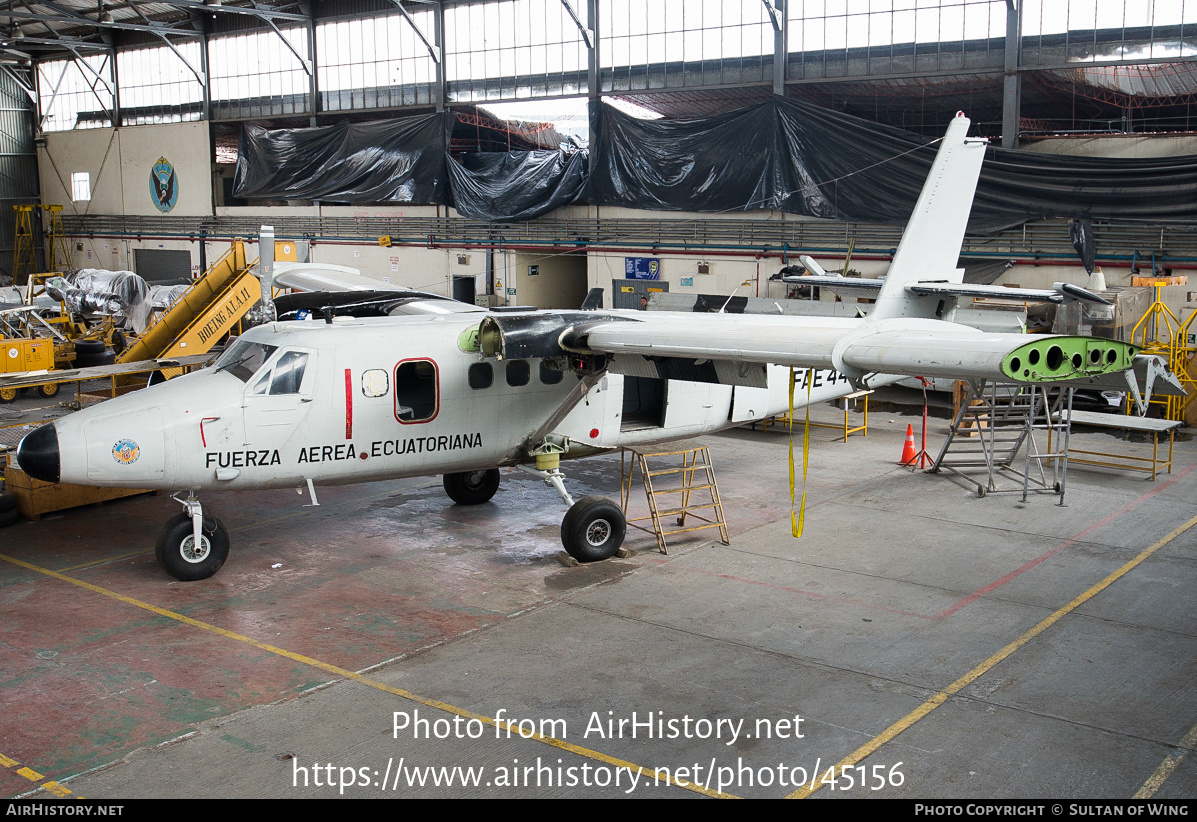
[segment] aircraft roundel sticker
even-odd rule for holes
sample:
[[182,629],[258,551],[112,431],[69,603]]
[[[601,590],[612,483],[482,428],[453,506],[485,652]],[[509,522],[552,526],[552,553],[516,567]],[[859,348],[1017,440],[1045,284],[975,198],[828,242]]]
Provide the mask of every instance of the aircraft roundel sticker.
[[113,447],[112,453],[115,460],[119,463],[125,465],[129,465],[133,463],[138,459],[140,452],[139,446],[132,440],[125,439],[117,442]]
[[160,157],[151,169],[150,180],[150,188],[154,205],[163,213],[171,211],[176,206],[179,190],[176,172],[172,164],[165,157]]

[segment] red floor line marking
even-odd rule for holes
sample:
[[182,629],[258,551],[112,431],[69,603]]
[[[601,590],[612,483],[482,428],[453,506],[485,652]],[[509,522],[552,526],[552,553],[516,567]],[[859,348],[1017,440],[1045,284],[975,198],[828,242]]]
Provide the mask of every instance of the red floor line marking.
[[[691,573],[697,573],[747,584],[754,585],[816,598],[824,599],[863,607],[868,609],[929,620],[936,618],[927,615],[869,603],[862,601],[759,581],[728,574],[698,569],[685,569]],[[663,565],[666,561],[653,558],[644,561]]]
[[1191,465],[1173,477],[1137,498],[1129,502],[1111,514],[1070,537],[1046,553],[1028,562],[986,586],[968,595],[933,617],[931,619],[943,619],[957,612],[968,605],[1011,581],[1059,552],[1081,540],[1125,513],[1141,504],[1149,498],[1172,485],[1197,467],[1197,465]]
[[[1089,526],[1065,540],[1046,553],[1028,562],[986,586],[964,597],[938,614],[930,615],[872,604],[857,600],[809,591],[731,575],[698,569],[685,569],[690,572],[729,580],[857,606],[869,609],[927,620],[938,621],[950,616],[1045,561],[1066,548],[1074,544],[1178,481],[1195,469],[1197,465],[1191,465],[1146,493],[1131,501],[1101,520]],[[666,560],[645,557],[645,562],[664,565]]]

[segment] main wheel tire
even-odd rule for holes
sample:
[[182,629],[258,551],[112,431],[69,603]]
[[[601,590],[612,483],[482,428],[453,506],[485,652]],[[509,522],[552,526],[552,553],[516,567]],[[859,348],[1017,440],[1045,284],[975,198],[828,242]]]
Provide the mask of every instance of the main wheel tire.
[[75,341],[74,345],[76,357],[81,356],[93,356],[103,354],[106,350],[106,344],[101,340],[88,339]]
[[17,497],[15,493],[6,490],[0,493],[0,513],[8,512],[17,508],[18,504]]
[[8,527],[16,523],[20,517],[20,512],[16,508],[0,512],[0,528]]
[[194,540],[192,519],[185,511],[167,520],[159,534],[156,546],[156,556],[160,564],[169,574],[182,581],[194,581],[208,578],[215,574],[226,561],[229,550],[229,535],[222,522],[217,517],[203,516],[199,551],[193,550]]
[[494,468],[485,470],[444,474],[443,483],[446,493],[454,502],[464,505],[476,505],[489,501],[498,490],[501,477],[498,469]]
[[60,389],[60,384],[55,383],[38,386],[37,390],[40,396],[47,398],[52,398],[58,394]]
[[581,562],[592,562],[607,559],[613,556],[622,544],[626,533],[626,519],[620,508],[614,501],[602,496],[588,496],[576,502],[563,520],[561,535],[563,545],[568,554]]
[[12,403],[18,398],[21,389],[17,388],[0,388],[0,403]]

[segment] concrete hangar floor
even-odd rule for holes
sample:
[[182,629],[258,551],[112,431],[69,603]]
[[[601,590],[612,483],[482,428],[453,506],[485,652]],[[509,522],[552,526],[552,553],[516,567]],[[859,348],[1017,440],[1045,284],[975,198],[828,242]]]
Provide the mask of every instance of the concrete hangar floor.
[[[214,579],[175,583],[157,567],[151,547],[161,522],[178,508],[167,496],[142,496],[20,523],[0,533],[0,790],[6,797],[566,797],[805,796],[819,798],[1197,797],[1197,611],[1196,442],[1178,442],[1174,471],[1157,478],[1073,465],[1064,508],[1052,496],[976,495],[946,479],[897,467],[909,415],[873,410],[867,438],[813,429],[805,536],[790,536],[786,436],[739,429],[708,439],[732,530],[728,547],[701,531],[660,555],[650,535],[630,531],[631,558],[567,569],[557,562],[560,500],[537,480],[508,472],[494,501],[472,509],[451,504],[435,479],[321,489],[318,509],[288,491],[211,495],[235,542],[229,561]],[[573,493],[618,494],[619,458],[605,457],[565,465]],[[940,443],[947,422],[932,418],[929,442]],[[813,416],[832,423],[838,412],[823,406]]]

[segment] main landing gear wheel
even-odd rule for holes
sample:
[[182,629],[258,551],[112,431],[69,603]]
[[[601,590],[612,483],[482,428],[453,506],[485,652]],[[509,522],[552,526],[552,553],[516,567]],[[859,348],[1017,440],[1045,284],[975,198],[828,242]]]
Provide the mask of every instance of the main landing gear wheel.
[[621,546],[626,534],[626,519],[620,508],[614,501],[602,496],[589,496],[577,501],[569,510],[562,521],[561,532],[562,543],[569,555],[581,562],[592,562],[607,559],[613,556]]
[[186,512],[182,512],[167,520],[159,534],[156,546],[156,556],[162,568],[180,581],[195,581],[211,577],[222,567],[229,554],[229,535],[222,522],[214,517],[203,516],[199,547],[195,546],[192,517]]
[[456,473],[448,473],[443,476],[443,483],[446,493],[454,502],[464,505],[475,505],[487,502],[494,496],[500,484],[500,473],[498,469],[493,469]]

